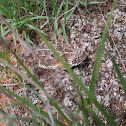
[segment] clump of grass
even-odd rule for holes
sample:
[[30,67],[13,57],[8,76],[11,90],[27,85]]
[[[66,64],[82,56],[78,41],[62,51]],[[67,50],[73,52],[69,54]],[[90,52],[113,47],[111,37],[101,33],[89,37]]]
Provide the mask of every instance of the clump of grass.
[[[106,119],[108,123],[108,125],[115,126],[117,125],[113,118],[105,109],[100,103],[99,104],[93,94],[94,92],[96,82],[98,75],[101,62],[102,55],[104,50],[104,45],[107,33],[108,28],[112,17],[112,14],[118,0],[115,0],[105,28],[102,37],[94,67],[92,78],[90,84],[90,90],[88,90],[81,80],[77,76],[68,65],[60,56],[46,38],[47,34],[43,31],[42,31],[34,25],[33,21],[36,21],[44,18],[44,22],[49,19],[55,20],[54,25],[55,37],[57,36],[58,26],[58,18],[59,14],[63,14],[64,18],[64,24],[62,25],[63,33],[66,41],[69,45],[65,31],[67,18],[72,14],[75,9],[82,1],[78,0],[74,7],[73,7],[70,12],[68,6],[70,1],[66,0],[65,3],[65,9],[63,13],[61,13],[61,9],[64,4],[64,0],[63,0],[58,7],[55,0],[52,0],[53,12],[50,17],[47,9],[48,3],[45,1],[37,0],[41,3],[39,5],[36,0],[28,1],[26,0],[22,1],[13,1],[1,1],[0,4],[1,10],[0,8],[1,15],[5,15],[5,18],[1,17],[1,24],[5,24],[6,26],[1,25],[1,35],[3,40],[6,33],[12,32],[15,37],[30,51],[36,56],[35,52],[28,46],[20,36],[20,35],[15,31],[21,27],[25,30],[25,28],[29,28],[35,30],[39,35],[45,42],[46,44],[52,51],[57,58],[63,65],[80,88],[78,88],[73,82],[72,84],[77,94],[78,113],[73,113],[66,108],[49,95],[43,87],[38,81],[31,73],[27,67],[23,64],[17,55],[13,53],[20,64],[28,75],[24,74],[11,64],[8,54],[9,53],[8,49],[6,55],[0,51],[0,62],[4,64],[4,69],[8,68],[12,71],[15,76],[18,75],[17,78],[19,77],[32,84],[38,87],[45,95],[48,100],[48,103],[41,97],[37,94],[39,96],[39,100],[43,102],[46,107],[48,111],[46,112],[40,109],[42,108],[33,105],[32,102],[27,97],[25,98],[19,96],[12,91],[2,86],[0,86],[1,91],[7,96],[9,96],[16,105],[20,105],[24,107],[28,112],[31,116],[31,119],[27,118],[17,117],[14,118],[6,115],[8,114],[2,111],[0,112],[4,117],[8,117],[8,120],[13,124],[21,125],[16,121],[19,120],[26,121],[28,125],[31,121],[33,125],[54,125],[52,126],[59,125],[64,126],[68,125],[72,126],[73,125],[84,125],[88,126],[91,125],[89,120],[88,115],[90,115],[92,120],[98,125],[106,125],[100,119],[97,114],[97,112],[94,112],[92,108],[90,107],[90,103],[93,103]],[[109,54],[111,58],[119,78],[126,94],[125,84],[126,83],[113,57]],[[58,113],[63,119],[66,123],[63,122],[54,116],[53,112],[51,111],[49,103],[51,103],[56,109]],[[81,91],[84,91],[88,97],[88,100],[82,96]],[[69,117],[65,115],[62,110],[68,111]],[[39,16],[41,10],[46,14],[43,16]],[[90,1],[86,0],[85,3],[86,9]],[[82,119],[78,114],[80,111],[82,114]],[[4,9],[5,3],[7,3],[7,5]],[[26,14],[24,19],[22,15]],[[9,5],[12,4],[12,7]],[[1,79],[2,81],[2,76]]]

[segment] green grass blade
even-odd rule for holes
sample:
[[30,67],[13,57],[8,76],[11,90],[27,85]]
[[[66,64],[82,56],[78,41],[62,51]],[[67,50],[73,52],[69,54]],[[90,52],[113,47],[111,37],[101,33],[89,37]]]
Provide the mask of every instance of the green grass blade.
[[53,113],[52,112],[49,106],[49,102],[47,100],[46,106],[48,111],[48,115],[49,114],[52,125],[55,126],[56,124]]
[[85,124],[86,126],[90,125],[89,124],[88,118],[87,109],[85,109],[85,107],[84,103],[82,99],[82,96],[81,95],[77,96],[79,97],[78,101],[78,105],[81,112],[82,112],[83,118],[83,124]]
[[66,41],[68,46],[69,46],[69,42],[67,38],[65,27],[65,24],[63,24],[62,27],[63,35],[65,39],[65,41]]
[[92,93],[93,93],[95,89],[95,85],[98,77],[100,66],[102,58],[102,57],[104,50],[104,45],[108,30],[108,28],[110,24],[110,22],[112,18],[112,14],[116,5],[117,1],[118,0],[115,0],[110,14],[107,21],[106,26],[102,35],[101,41],[99,47],[96,58],[95,62],[92,76],[90,84],[90,88],[89,88]]
[[104,124],[99,118],[96,114],[92,109],[86,100],[83,98],[83,101],[85,105],[85,109],[87,109],[87,111],[88,111],[95,122],[96,123],[100,126],[104,126]]
[[71,82],[72,85],[77,93],[77,97],[78,95],[77,100],[77,104],[80,112],[81,110],[83,117],[83,124],[85,124],[87,126],[89,125],[89,122],[87,116],[88,118],[87,114],[88,116],[87,112],[87,108],[86,110],[85,105],[83,101],[83,97],[81,93],[81,89],[77,87],[75,83]]
[[112,61],[114,66],[119,79],[125,93],[126,93],[126,82],[122,74],[121,73],[121,72],[115,60],[111,55],[108,51],[108,53]]
[[[34,30],[35,30],[35,27],[34,26],[30,24],[27,24],[25,25]],[[41,30],[38,31],[47,36],[49,35],[47,34]]]
[[106,3],[104,2],[100,2],[96,1],[92,2],[94,1],[87,3],[89,4],[97,4]]
[[48,97],[49,100],[57,110],[61,116],[65,119],[68,124],[71,125],[71,122],[69,120],[64,114],[61,109],[60,109],[54,99],[53,101],[52,99]]
[[[66,40],[68,47],[69,45],[69,43],[67,38],[66,31],[65,29],[67,20],[67,16],[69,12],[65,14],[64,17],[64,24],[62,26],[63,35],[65,39],[65,42]],[[68,10],[68,0],[66,0],[65,5],[65,12],[69,11]]]
[[[69,11],[68,10],[68,0],[66,0],[65,3],[65,12]],[[67,13],[64,15],[64,21],[66,24]]]
[[45,16],[36,16],[29,19],[29,20],[42,19],[54,19],[56,18],[49,16],[51,17]]
[[39,2],[42,8],[44,8],[44,9],[47,14],[46,5],[46,0],[39,0]]
[[60,20],[55,20],[54,24],[54,28],[55,38],[57,38],[58,25],[58,21]]
[[[93,119],[95,120],[96,123],[97,123],[98,125],[101,126],[101,125],[104,126],[104,124],[102,122],[98,117],[95,112],[93,111],[93,109],[90,107],[90,105],[88,104],[87,100],[85,100],[81,94],[81,90],[80,89],[78,89],[78,87],[76,86],[77,85],[71,82],[72,86],[74,87],[75,90],[75,89],[78,95],[80,100],[80,103],[83,103],[81,105],[83,104],[83,105],[85,108],[83,109],[82,107],[82,111],[84,113],[83,110],[85,111],[85,112],[88,111]],[[80,110],[81,110],[81,107]],[[85,110],[87,110],[85,111]],[[85,109],[85,110],[84,109]],[[88,123],[87,124],[88,124]]]
[[85,7],[87,11],[88,2],[90,1],[86,0],[85,1]]
[[0,84],[2,80],[5,72],[6,67],[5,65],[2,73],[2,74],[0,78]]
[[59,15],[59,13],[63,6],[63,4],[65,0],[63,0],[60,5],[58,9],[57,10],[57,15]]
[[29,46],[31,47],[31,44],[35,44],[29,39],[28,40],[25,30],[24,32],[23,30],[22,35],[25,39]]
[[76,4],[74,6],[72,10],[71,8],[71,10],[68,14],[68,18],[70,18],[70,17],[73,13],[78,5],[79,5],[80,1],[81,0],[78,0]]
[[57,16],[57,8],[55,0],[52,0],[53,7],[56,18]]

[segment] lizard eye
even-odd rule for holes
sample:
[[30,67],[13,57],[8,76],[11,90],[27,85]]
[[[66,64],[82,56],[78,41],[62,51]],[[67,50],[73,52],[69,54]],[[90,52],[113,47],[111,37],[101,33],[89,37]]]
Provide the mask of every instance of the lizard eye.
[[53,58],[54,58],[54,54],[51,54],[50,57]]

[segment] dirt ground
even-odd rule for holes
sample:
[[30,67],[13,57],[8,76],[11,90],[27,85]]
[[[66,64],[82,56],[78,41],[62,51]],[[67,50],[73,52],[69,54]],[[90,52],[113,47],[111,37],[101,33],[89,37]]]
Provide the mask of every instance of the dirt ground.
[[[106,50],[108,50],[115,59],[122,73],[124,78],[126,79],[126,1],[120,0],[117,5],[114,11],[105,44],[105,50],[103,55],[102,60],[100,71],[95,90],[95,96],[100,104],[101,102],[105,108],[110,114],[114,116],[116,122],[121,126],[126,125],[126,96],[120,83],[109,56],[108,55]],[[83,63],[73,67],[73,71],[80,77],[88,89],[89,87],[97,51],[101,38],[107,19],[110,10],[112,6],[112,1],[106,1],[106,3],[101,5],[90,5],[89,8],[91,15],[87,14],[83,6],[79,6],[71,17],[68,23],[72,28],[68,33],[68,37],[69,41],[77,44],[79,48],[88,52],[87,58],[83,62]],[[40,83],[42,84],[49,94],[59,101],[72,111],[74,112],[77,106],[76,105],[77,101],[76,97],[77,95],[69,81],[73,79],[70,76],[66,71],[62,70],[57,71],[53,70],[54,74],[60,79],[58,79],[47,69],[34,69],[33,74],[38,78]],[[35,65],[39,62],[29,53],[22,49],[21,58],[22,60],[28,68],[34,67],[33,60]],[[8,84],[7,88],[12,89],[12,84],[10,87],[9,84],[13,83],[17,86],[13,86],[14,92],[21,96],[24,96],[24,87],[18,85],[5,77],[4,78],[1,83],[4,85]],[[2,92],[0,95],[0,108],[6,111],[11,111],[9,105],[11,101]],[[27,90],[26,92],[28,96],[37,107],[40,102],[37,96],[32,90]],[[26,117],[26,111],[22,107],[18,107],[14,109],[15,115],[21,115],[22,117]],[[32,35],[31,36],[33,41],[37,42],[37,46],[34,46],[34,50],[41,49],[43,48],[43,41],[39,39],[36,41]],[[57,44],[62,45],[63,48],[66,44],[61,32],[59,32]],[[55,42],[53,36],[53,32],[46,28],[48,34],[52,37],[48,38],[55,47]],[[38,89],[30,84],[26,84],[31,88],[34,88],[35,91],[39,93],[42,97],[46,99],[42,92]],[[6,37],[8,43],[13,41],[11,34]],[[106,124],[106,121],[99,111],[98,115]],[[15,57],[14,59],[12,55],[12,61],[14,65],[16,64]],[[45,106],[41,102],[41,108],[46,110]],[[56,111],[52,106],[52,110],[56,113]],[[92,103],[92,108],[95,109],[95,107]],[[87,96],[83,93],[84,97]],[[2,76],[2,70],[0,73]],[[0,48],[1,52],[3,50]]]

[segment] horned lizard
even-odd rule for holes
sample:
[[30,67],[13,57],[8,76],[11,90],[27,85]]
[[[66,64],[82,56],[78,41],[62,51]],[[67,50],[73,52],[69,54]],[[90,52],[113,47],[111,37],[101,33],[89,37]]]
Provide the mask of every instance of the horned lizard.
[[[35,52],[36,50],[38,57],[39,55],[39,62],[38,66],[45,69],[61,70],[64,70],[64,67],[63,67],[61,62],[56,58],[50,49],[45,48],[43,49],[36,49]],[[79,65],[79,64],[85,60],[88,55],[89,54],[85,51],[78,49],[79,50],[67,49],[71,47],[64,46],[64,47],[59,46],[60,49],[56,49],[56,50],[60,55],[68,64],[71,67]],[[63,51],[65,49],[68,51]]]

